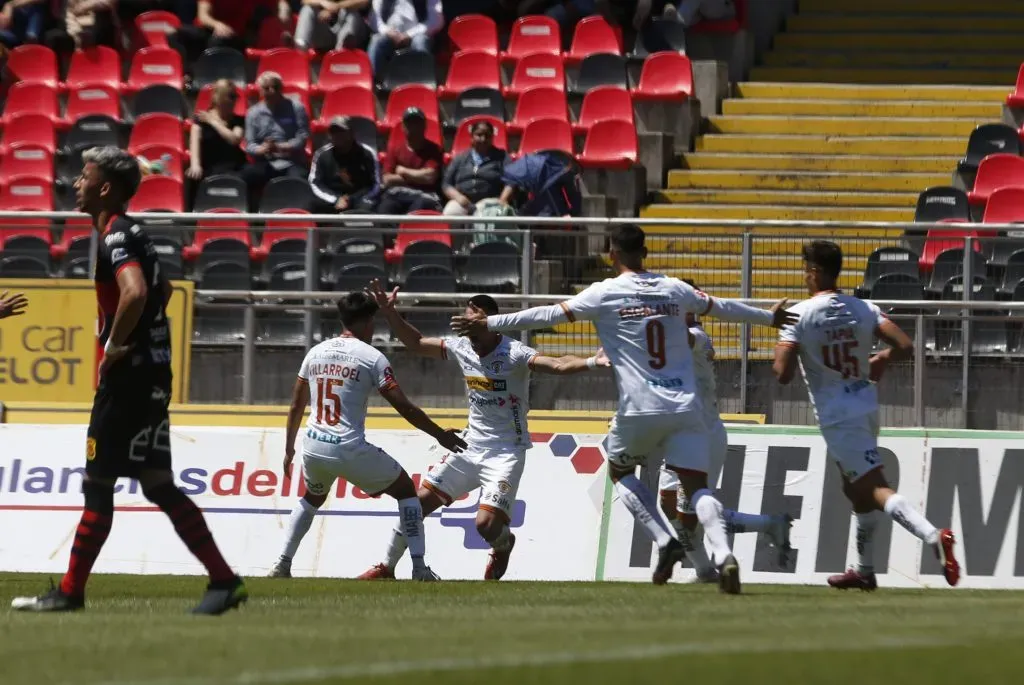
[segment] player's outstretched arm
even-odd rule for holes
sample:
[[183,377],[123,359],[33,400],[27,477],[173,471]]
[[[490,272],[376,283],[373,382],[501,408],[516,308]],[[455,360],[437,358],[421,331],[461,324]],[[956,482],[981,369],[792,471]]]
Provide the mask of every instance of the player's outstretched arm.
[[287,419],[285,451],[285,458],[283,464],[283,471],[287,475],[290,469],[294,457],[296,440],[309,399],[309,389],[307,380],[298,377],[293,388],[293,395],[289,409]]
[[424,337],[420,331],[406,321],[402,315],[395,308],[399,287],[394,288],[390,294],[385,291],[383,285],[378,279],[373,279],[367,291],[375,300],[393,332],[408,350],[417,355],[436,358],[443,358],[444,348],[443,341],[439,338]]
[[22,293],[16,293],[12,295],[5,291],[0,297],[0,319],[24,314],[28,304],[28,298]]
[[568,375],[598,368],[610,368],[611,364],[603,349],[599,349],[595,355],[588,358],[584,358],[568,355],[556,358],[547,356],[539,355],[534,356],[530,363],[530,369],[542,373],[554,375]]
[[737,300],[722,298],[712,298],[706,315],[720,320],[753,324],[780,328],[795,323],[799,317],[786,309],[787,299],[777,302],[769,311],[747,305]]
[[410,401],[397,384],[392,384],[387,388],[380,391],[385,400],[407,421],[416,428],[437,440],[440,445],[449,451],[457,453],[466,449],[467,445],[455,429],[444,429],[427,416],[425,412]]
[[875,330],[876,336],[889,346],[870,358],[870,380],[876,382],[880,379],[890,362],[910,359],[913,355],[913,341],[898,325],[886,318],[879,322]]

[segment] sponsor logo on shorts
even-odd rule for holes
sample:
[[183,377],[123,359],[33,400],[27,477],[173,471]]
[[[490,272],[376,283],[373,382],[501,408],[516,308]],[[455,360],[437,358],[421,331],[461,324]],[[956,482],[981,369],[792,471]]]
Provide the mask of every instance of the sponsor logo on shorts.
[[[493,379],[475,376],[466,376],[466,381],[468,389],[477,391],[490,392],[505,392],[507,389],[507,382],[503,379]],[[497,365],[499,362],[495,362]]]
[[307,429],[306,436],[310,438],[324,443],[337,445],[341,443],[341,437],[336,436],[311,429]]
[[683,388],[684,386],[683,380],[679,378],[652,378],[647,380],[647,384],[654,387],[673,388]]
[[505,511],[507,511],[510,505],[510,502],[507,496],[497,492],[486,492],[481,495],[480,502],[480,506],[486,506]]
[[96,455],[97,444],[95,438],[89,437],[86,442],[86,457],[87,461],[91,461],[95,459]]

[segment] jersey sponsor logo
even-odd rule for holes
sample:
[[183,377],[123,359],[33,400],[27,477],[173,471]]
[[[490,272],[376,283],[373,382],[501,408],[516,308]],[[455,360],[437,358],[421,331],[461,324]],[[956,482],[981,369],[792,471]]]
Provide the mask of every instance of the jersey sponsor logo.
[[679,378],[652,378],[646,380],[647,384],[653,387],[657,387],[675,389],[681,389],[685,386],[683,380]]
[[116,233],[111,233],[105,236],[104,241],[108,247],[112,247],[124,244],[126,240],[126,238],[124,234],[120,232],[114,232]]
[[86,441],[86,461],[92,461],[96,458],[97,448],[97,444],[95,438],[89,437]]
[[656,316],[679,316],[681,309],[678,303],[667,302],[650,305],[644,305],[620,308],[618,312],[620,319],[634,319],[651,317]]
[[127,258],[127,250],[123,248],[114,248],[111,252],[110,258],[112,262],[117,262],[123,260]]
[[465,378],[468,389],[476,391],[489,392],[503,392],[507,391],[507,381],[503,379],[492,379],[484,377],[474,376],[466,376]]
[[468,398],[469,403],[475,406],[482,407],[495,406],[500,407],[504,407],[506,403],[505,398],[487,398],[474,395],[470,395]]

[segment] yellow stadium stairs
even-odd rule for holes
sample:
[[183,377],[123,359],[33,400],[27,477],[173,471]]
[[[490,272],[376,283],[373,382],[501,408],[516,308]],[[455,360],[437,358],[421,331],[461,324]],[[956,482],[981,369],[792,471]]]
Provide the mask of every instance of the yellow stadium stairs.
[[[917,194],[929,186],[948,185],[971,132],[978,124],[1002,120],[1001,107],[1024,57],[1024,1],[1010,0],[801,0],[800,7],[746,82],[734,85],[734,96],[723,101],[721,113],[708,119],[692,153],[683,155],[678,169],[669,172],[667,186],[640,215],[647,218],[861,221],[912,221]],[[750,282],[754,298],[804,297],[799,248],[808,236],[839,239],[847,256],[842,287],[859,286],[866,259],[874,248],[899,241],[903,232],[883,229],[788,229],[757,225],[753,230]],[[673,234],[649,240],[650,268],[690,278],[714,295],[740,296],[743,270],[740,229],[717,226],[703,228],[658,226],[657,231]],[[537,337],[542,349],[580,352],[597,343],[591,325],[580,322]],[[720,358],[736,358],[740,348],[738,326],[714,326]],[[754,329],[750,346],[757,359],[769,356],[776,340],[770,331]],[[600,270],[587,274],[586,283],[611,274]]]

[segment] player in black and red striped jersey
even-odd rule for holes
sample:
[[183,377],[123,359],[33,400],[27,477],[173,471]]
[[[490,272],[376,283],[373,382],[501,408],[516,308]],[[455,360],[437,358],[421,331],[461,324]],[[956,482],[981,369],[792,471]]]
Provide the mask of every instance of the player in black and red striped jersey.
[[153,243],[137,224],[123,214],[142,177],[135,157],[116,147],[100,147],[83,153],[84,169],[75,185],[79,209],[92,216],[98,244],[94,277],[98,303],[100,359],[95,397],[88,430],[83,488],[85,506],[73,543],[68,570],[59,585],[40,597],[15,598],[14,609],[39,612],[71,611],[84,608],[85,587],[94,563],[110,531],[114,508],[114,486],[119,477],[138,479],[144,495],[170,518],[178,535],[209,572],[210,584],[194,613],[219,614],[244,602],[248,594],[242,581],[225,562],[214,541],[200,509],[173,483],[168,410],[171,393],[171,344],[166,309],[172,289],[161,269]]

